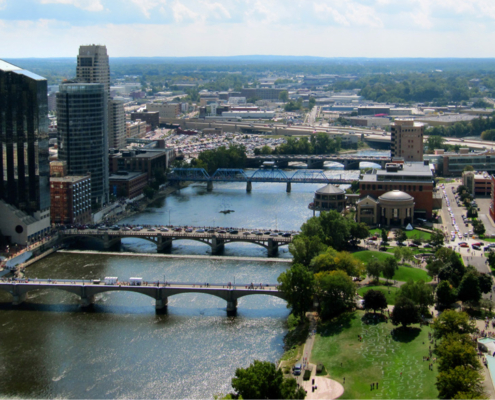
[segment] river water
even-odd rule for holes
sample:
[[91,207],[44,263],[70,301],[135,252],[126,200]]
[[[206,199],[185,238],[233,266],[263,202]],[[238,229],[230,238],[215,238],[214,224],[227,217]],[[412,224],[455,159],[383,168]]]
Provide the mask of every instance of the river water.
[[[23,305],[13,308],[9,294],[0,293],[0,391],[1,397],[44,398],[211,398],[216,393],[227,393],[236,368],[248,366],[255,358],[275,362],[283,355],[283,338],[286,333],[286,319],[289,312],[284,301],[270,296],[254,295],[239,300],[237,317],[227,317],[225,301],[203,294],[184,294],[170,297],[167,315],[155,315],[154,300],[138,294],[115,292],[99,295],[92,310],[81,311],[76,296],[57,290],[32,291]],[[211,193],[202,185],[192,185],[152,205],[146,212],[121,222],[137,224],[169,224],[181,225],[268,228],[295,231],[312,213],[307,207],[319,185],[293,184],[291,193],[285,193],[285,184],[253,184],[252,193],[246,193],[244,184],[216,184]],[[178,259],[61,253],[55,254],[29,267],[27,276],[33,278],[102,278],[106,276],[118,276],[123,281],[134,275],[149,280],[201,282],[273,283],[287,267],[285,263],[208,260],[209,246],[191,241],[174,242],[173,254],[205,254],[205,259]],[[266,250],[255,244],[226,244],[224,255],[266,257]],[[122,245],[122,251],[156,251],[151,243],[129,238]],[[326,174],[342,174],[356,178],[358,171],[330,171]],[[224,215],[218,212],[224,208],[233,209],[234,213]],[[287,249],[281,248],[281,257],[288,257]]]

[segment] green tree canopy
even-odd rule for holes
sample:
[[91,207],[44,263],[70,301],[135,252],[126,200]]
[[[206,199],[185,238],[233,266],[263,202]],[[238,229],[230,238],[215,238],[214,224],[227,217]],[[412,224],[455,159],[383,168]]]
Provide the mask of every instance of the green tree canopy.
[[284,379],[282,370],[277,368],[275,364],[265,361],[261,361],[255,360],[248,368],[236,368],[235,376],[232,379],[232,386],[238,395],[245,399],[305,399],[305,391],[301,388],[297,388],[294,378]]
[[301,264],[308,267],[310,266],[312,260],[318,255],[326,250],[327,246],[323,244],[318,236],[308,236],[301,234],[297,235],[289,245],[289,250],[293,257],[293,264]]
[[384,268],[384,266],[382,262],[373,256],[368,262],[366,265],[366,271],[368,275],[376,280],[379,280],[380,275],[382,272]]
[[444,308],[448,307],[455,302],[457,297],[455,288],[454,290],[451,285],[448,281],[441,281],[438,285],[436,290],[436,294],[437,302],[440,307]]
[[414,304],[418,306],[421,312],[426,313],[428,312],[428,306],[434,304],[434,300],[432,287],[421,280],[414,282],[410,279],[408,282],[402,285],[397,293],[397,297],[404,297],[410,299]]
[[397,300],[392,313],[391,318],[393,325],[403,325],[403,327],[407,327],[407,326],[420,321],[418,307],[414,304],[412,300],[404,297],[399,297]]
[[339,314],[355,305],[356,286],[352,280],[344,271],[337,270],[335,271],[326,271],[315,274],[315,279],[316,293],[318,297],[321,309],[321,314],[323,318],[328,318]]
[[367,310],[373,310],[373,312],[387,308],[387,301],[385,295],[380,291],[371,289],[367,291],[363,297],[364,301],[364,308]]
[[436,385],[439,391],[439,399],[450,399],[459,398],[466,399],[483,398],[484,393],[481,374],[477,371],[468,366],[458,366],[438,374]]
[[472,302],[476,303],[480,300],[482,295],[479,283],[478,277],[473,273],[469,272],[465,274],[460,283],[457,291],[457,295],[458,299],[464,302]]
[[315,272],[338,270],[344,271],[350,276],[357,277],[364,273],[364,266],[362,262],[354,257],[349,253],[344,251],[340,252],[335,251],[332,247],[328,247],[325,253],[323,253],[317,256],[312,260],[310,268]]
[[384,277],[388,280],[393,278],[398,268],[397,260],[393,257],[387,257],[383,262],[383,268],[382,272]]
[[279,288],[285,295],[287,303],[287,307],[291,307],[294,314],[299,317],[304,318],[305,314],[312,306],[312,299],[314,291],[314,275],[303,264],[295,264],[288,270],[281,273],[277,280],[280,283]]
[[432,326],[434,331],[434,336],[437,338],[442,338],[450,334],[458,333],[459,334],[469,334],[475,332],[476,328],[475,323],[469,319],[469,315],[464,312],[458,312],[454,310],[446,310],[439,315],[434,321]]
[[435,352],[439,357],[438,371],[442,372],[447,371],[458,366],[469,366],[476,370],[480,370],[481,367],[475,345],[468,335],[450,334],[445,337],[440,343],[435,350]]

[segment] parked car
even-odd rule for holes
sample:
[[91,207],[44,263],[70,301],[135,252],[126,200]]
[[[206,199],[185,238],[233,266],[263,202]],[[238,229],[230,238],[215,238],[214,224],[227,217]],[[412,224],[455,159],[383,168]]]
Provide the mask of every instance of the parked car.
[[411,243],[407,246],[412,247],[416,247],[416,248],[420,246],[414,243]]
[[459,247],[468,248],[469,246],[467,243],[463,242],[461,243],[459,243]]
[[471,246],[473,250],[481,250],[481,247],[479,245],[473,244],[471,245],[473,246]]

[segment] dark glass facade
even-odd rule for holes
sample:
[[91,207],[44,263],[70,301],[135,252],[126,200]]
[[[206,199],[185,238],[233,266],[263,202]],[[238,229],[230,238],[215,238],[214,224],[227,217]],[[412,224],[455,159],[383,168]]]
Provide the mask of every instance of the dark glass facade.
[[31,215],[36,212],[49,210],[50,206],[48,116],[47,83],[46,79],[35,74],[0,60],[0,199]]
[[108,164],[107,99],[103,84],[96,84],[68,82],[60,85],[60,90],[57,96],[58,144],[58,157],[60,161],[66,161],[68,175],[74,175],[83,176],[89,173],[91,177],[91,200],[93,205],[100,206],[109,201],[109,185],[108,181],[109,171]]

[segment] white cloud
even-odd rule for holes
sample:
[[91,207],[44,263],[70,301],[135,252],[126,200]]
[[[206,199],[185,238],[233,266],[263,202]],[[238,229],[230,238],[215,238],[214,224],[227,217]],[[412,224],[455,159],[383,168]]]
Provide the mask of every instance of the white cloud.
[[72,5],[75,7],[88,11],[94,12],[103,11],[104,9],[103,5],[101,4],[100,0],[41,0],[41,4],[63,4]]
[[175,21],[178,23],[190,21],[198,19],[199,15],[199,14],[191,10],[179,1],[176,1],[172,7],[172,10]]
[[211,16],[217,19],[228,19],[232,18],[230,13],[225,6],[217,2],[213,3],[211,3],[208,1],[203,1],[204,6],[209,10],[209,16]]
[[150,15],[151,10],[160,5],[162,5],[162,6],[166,4],[166,0],[131,0],[142,12],[145,16],[146,18],[150,18],[151,14]]
[[6,0],[0,0],[0,10],[4,8],[6,5]]
[[367,6],[357,3],[349,3],[347,10],[345,14],[350,23],[362,26],[367,26],[373,28],[381,28],[384,26],[383,22],[372,7]]
[[314,3],[314,10],[318,18],[325,20],[330,17],[334,21],[339,25],[348,26],[350,25],[348,21],[345,16],[335,9],[325,4],[319,3]]

